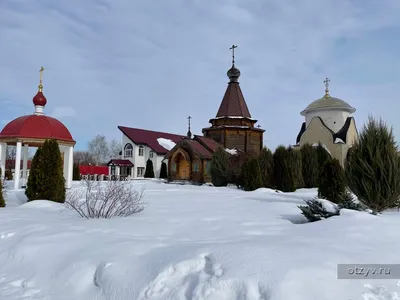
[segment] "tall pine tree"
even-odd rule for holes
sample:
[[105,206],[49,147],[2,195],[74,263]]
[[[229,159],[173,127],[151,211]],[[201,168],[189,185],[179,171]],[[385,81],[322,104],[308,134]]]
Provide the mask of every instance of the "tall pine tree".
[[288,148],[288,156],[289,154],[288,165],[289,170],[293,175],[293,176],[295,183],[295,187],[296,189],[304,187],[304,183],[302,171],[302,156],[301,151],[290,146]]
[[4,197],[3,192],[3,186],[2,175],[2,171],[0,168],[0,207],[4,207],[6,206]]
[[279,146],[275,151],[273,156],[274,158],[274,174],[275,188],[281,191],[286,192],[295,192],[297,183],[293,167],[293,160],[289,151],[285,146]]
[[344,180],[344,171],[338,160],[334,158],[330,158],[332,159],[327,160],[322,167],[319,175],[320,177],[318,189],[318,197],[331,201],[338,204],[342,201],[346,191],[346,186]]
[[229,156],[229,155],[222,147],[218,147],[218,148],[213,154],[210,168],[210,172],[213,185],[216,186],[227,186],[229,182],[230,171]]
[[259,166],[261,174],[263,185],[264,187],[269,188],[273,188],[274,183],[273,182],[274,161],[273,157],[273,153],[268,149],[264,147],[261,151],[258,158]]
[[241,174],[242,186],[244,190],[248,191],[252,191],[262,187],[263,185],[262,179],[262,175],[260,171],[260,168],[258,159],[253,157],[248,160],[242,165],[241,170]]
[[63,175],[63,166],[61,154],[57,140],[46,140],[42,147],[38,149],[32,162],[30,174],[27,185],[26,194],[29,200],[44,199],[62,203],[65,202],[66,191],[65,190],[65,181]]
[[168,177],[167,168],[167,164],[164,162],[162,162],[161,167],[160,174],[160,178],[163,179],[167,179]]
[[79,164],[74,164],[73,169],[73,180],[78,181],[81,179],[80,176],[80,171]]
[[154,178],[155,176],[154,172],[153,163],[151,159],[148,159],[146,165],[146,167],[144,177],[147,178]]
[[302,171],[304,183],[304,188],[311,188],[318,187],[319,167],[318,154],[315,148],[310,144],[304,144],[300,149],[302,156]]
[[393,132],[393,128],[388,126],[382,119],[374,119],[371,115],[360,133],[358,141],[349,150],[345,164],[345,174],[346,182],[351,190],[357,197],[360,201],[376,212],[380,212],[386,209],[400,204],[400,165],[399,148]]
[[38,148],[32,160],[31,164],[31,168],[29,174],[26,188],[25,193],[29,201],[35,200],[41,198],[38,196],[39,190],[39,178],[41,174],[40,169],[41,171],[42,165],[41,167],[42,163],[41,148]]
[[318,163],[319,167],[318,171],[319,173],[321,169],[325,162],[329,160],[331,157],[330,153],[327,150],[323,144],[320,141],[316,147],[315,147],[318,159]]

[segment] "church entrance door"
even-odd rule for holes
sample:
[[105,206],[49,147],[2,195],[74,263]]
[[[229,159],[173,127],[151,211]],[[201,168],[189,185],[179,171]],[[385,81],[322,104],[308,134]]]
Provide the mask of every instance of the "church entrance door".
[[186,160],[184,156],[183,155],[179,153],[176,158],[177,174],[177,179],[180,180],[190,180],[190,162]]

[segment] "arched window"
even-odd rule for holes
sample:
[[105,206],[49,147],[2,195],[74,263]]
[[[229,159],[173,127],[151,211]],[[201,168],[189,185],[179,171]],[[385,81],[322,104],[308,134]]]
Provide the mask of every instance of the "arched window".
[[129,143],[125,145],[124,150],[124,157],[132,157],[133,152],[133,148],[132,144]]

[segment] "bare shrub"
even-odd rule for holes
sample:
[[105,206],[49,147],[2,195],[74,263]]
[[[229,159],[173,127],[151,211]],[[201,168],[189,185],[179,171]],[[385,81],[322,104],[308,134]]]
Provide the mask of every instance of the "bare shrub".
[[125,217],[143,211],[146,204],[142,201],[144,190],[138,191],[133,188],[129,182],[123,181],[113,181],[99,182],[86,180],[82,182],[84,188],[69,193],[65,202],[68,208],[75,210],[82,217],[87,219],[98,218],[104,218]]

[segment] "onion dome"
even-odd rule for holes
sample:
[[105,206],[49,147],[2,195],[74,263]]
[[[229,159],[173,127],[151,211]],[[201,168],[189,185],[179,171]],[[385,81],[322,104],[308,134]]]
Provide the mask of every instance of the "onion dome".
[[45,96],[43,94],[41,90],[42,89],[40,85],[39,87],[39,90],[37,94],[33,97],[33,104],[36,106],[45,106],[47,104],[47,100]]

